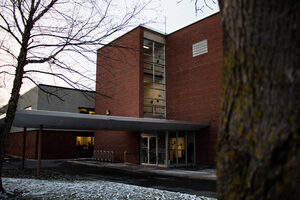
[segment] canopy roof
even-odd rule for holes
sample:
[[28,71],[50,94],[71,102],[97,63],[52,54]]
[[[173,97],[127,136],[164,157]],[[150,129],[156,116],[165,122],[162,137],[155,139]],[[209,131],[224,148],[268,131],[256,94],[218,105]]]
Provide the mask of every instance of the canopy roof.
[[[210,124],[187,121],[170,120],[164,119],[143,118],[127,117],[117,116],[95,115],[84,114],[64,112],[51,111],[37,110],[17,110],[14,121],[13,126],[18,127],[34,128],[38,128],[43,124],[43,128],[56,129],[88,130],[116,130],[139,131],[173,131],[177,130],[192,131],[198,131],[204,128],[209,126]],[[0,122],[0,124],[5,122],[3,118]]]

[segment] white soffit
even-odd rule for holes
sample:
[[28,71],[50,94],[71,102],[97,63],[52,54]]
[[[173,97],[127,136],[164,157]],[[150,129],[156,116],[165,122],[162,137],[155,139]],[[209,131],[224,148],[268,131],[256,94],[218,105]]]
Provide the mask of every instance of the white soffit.
[[144,38],[160,43],[165,44],[166,42],[165,36],[161,35],[162,34],[158,34],[148,31],[146,28],[144,31]]

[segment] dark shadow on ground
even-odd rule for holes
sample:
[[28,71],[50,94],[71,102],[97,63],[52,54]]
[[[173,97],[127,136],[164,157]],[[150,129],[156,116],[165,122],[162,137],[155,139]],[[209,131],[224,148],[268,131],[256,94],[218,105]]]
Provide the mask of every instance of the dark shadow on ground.
[[[185,193],[202,196],[211,197],[216,197],[216,182],[211,180],[199,180],[184,178],[166,176],[144,172],[135,172],[119,169],[103,167],[89,166],[67,162],[65,159],[60,161],[55,161],[47,166],[47,163],[42,167],[40,179],[45,179],[82,180],[102,180],[135,185],[159,189]],[[11,159],[7,158],[5,164],[3,175],[5,177],[30,178],[37,178],[34,166],[27,166],[31,169],[19,170],[20,163],[20,159],[13,158]]]

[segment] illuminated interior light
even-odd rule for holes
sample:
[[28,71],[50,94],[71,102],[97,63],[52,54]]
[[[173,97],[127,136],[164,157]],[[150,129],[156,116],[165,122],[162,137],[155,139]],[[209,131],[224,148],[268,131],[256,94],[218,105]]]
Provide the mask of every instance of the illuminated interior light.
[[108,111],[107,109],[105,113],[107,114],[105,115],[110,115],[111,113],[112,112],[108,109]]

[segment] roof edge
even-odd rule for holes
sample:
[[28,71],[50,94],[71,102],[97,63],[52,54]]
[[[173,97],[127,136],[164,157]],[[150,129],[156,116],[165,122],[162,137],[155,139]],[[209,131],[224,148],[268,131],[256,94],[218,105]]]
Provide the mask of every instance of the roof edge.
[[[38,84],[39,86],[43,86],[55,88],[64,89],[72,90],[84,92],[95,93],[95,91],[89,90],[84,90],[75,88],[71,88],[60,86],[51,85],[45,84]],[[37,85],[36,87],[38,87]]]
[[154,28],[149,27],[145,25],[141,24],[132,29],[127,32],[126,32],[113,40],[99,48],[98,50],[97,48],[97,52],[103,48],[114,42],[119,39],[133,31],[138,28],[142,28],[157,34],[159,34],[167,37],[168,36],[179,31],[195,24],[201,21],[206,20],[206,19],[214,16],[219,14],[221,12],[219,11],[213,14],[198,20],[177,30],[168,34],[161,31],[157,30]]
[[136,29],[141,27],[141,25],[139,25],[135,27],[127,32],[126,32],[118,37],[109,42],[98,49],[97,48],[97,52],[103,48],[114,42],[119,39],[123,37],[129,33],[135,30]]
[[194,22],[179,29],[168,34],[166,35],[168,36],[172,34],[182,30],[186,28],[188,28],[188,27],[200,22],[205,20],[216,15],[220,14],[220,11],[219,11],[215,13],[203,18],[198,20]]

